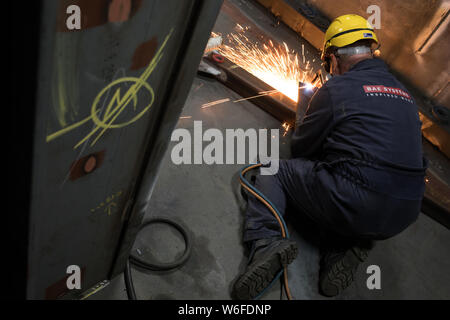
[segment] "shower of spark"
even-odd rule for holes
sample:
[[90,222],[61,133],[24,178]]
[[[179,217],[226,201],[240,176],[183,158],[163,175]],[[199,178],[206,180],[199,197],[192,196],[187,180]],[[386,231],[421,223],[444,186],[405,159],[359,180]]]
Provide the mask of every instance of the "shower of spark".
[[304,68],[306,70],[302,70],[298,55],[293,53],[284,42],[282,46],[276,45],[270,40],[266,43],[260,45],[251,42],[242,31],[244,28],[240,27],[240,33],[232,33],[227,36],[229,44],[222,46],[219,50],[221,54],[244,69],[294,101],[298,101],[298,86],[299,82],[305,82],[308,71],[309,61]]
[[204,108],[208,108],[215,105],[224,103],[230,101],[230,99],[228,98],[224,98],[226,99],[222,99],[207,103],[203,104],[201,108],[204,109]]
[[278,90],[272,90],[270,91],[260,92],[259,94],[254,96],[243,98],[233,101],[235,103],[252,99],[264,96],[270,95],[274,93],[278,92]]
[[290,128],[290,125],[286,122],[285,121],[282,125],[282,128],[285,130],[283,136],[287,136],[286,135]]

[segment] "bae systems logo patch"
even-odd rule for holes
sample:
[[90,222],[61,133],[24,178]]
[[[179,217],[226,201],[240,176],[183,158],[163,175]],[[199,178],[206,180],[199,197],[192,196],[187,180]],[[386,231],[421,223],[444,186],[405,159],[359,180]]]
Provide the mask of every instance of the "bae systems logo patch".
[[403,90],[398,88],[388,87],[381,85],[364,85],[363,87],[364,91],[366,94],[366,96],[377,97],[385,97],[389,98],[400,99],[410,103],[414,103],[411,97],[407,92]]

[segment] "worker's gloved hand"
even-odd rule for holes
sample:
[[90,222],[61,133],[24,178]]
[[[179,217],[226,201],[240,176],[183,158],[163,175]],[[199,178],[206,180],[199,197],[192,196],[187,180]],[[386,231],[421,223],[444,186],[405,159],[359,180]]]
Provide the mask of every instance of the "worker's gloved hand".
[[308,99],[308,102],[314,94],[318,89],[318,88],[308,83],[304,83],[300,82],[299,84],[299,88],[300,100],[301,98]]
[[296,118],[295,129],[299,126],[302,121],[305,114],[310,101],[312,97],[318,89],[318,88],[310,84],[300,82],[299,85],[299,96],[297,106],[296,114]]

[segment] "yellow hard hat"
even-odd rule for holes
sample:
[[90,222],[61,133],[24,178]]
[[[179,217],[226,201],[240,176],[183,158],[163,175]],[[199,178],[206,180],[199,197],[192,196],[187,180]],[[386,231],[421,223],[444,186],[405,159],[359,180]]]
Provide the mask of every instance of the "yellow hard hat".
[[343,15],[333,20],[325,34],[325,39],[322,54],[322,60],[326,54],[328,48],[333,47],[338,47],[338,48],[347,46],[360,40],[372,40],[376,43],[378,43],[377,37],[371,24],[364,18],[358,15],[352,14],[346,14],[348,15]]

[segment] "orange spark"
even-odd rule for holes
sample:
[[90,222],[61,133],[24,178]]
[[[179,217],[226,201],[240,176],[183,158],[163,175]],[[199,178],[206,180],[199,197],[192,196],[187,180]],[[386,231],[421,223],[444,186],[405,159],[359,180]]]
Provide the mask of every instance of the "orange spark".
[[211,102],[203,104],[201,108],[204,109],[202,108],[206,108],[219,104],[224,103],[230,101],[229,97],[224,99],[218,100]]
[[285,131],[283,135],[284,136],[286,136],[287,133],[290,128],[290,125],[286,122],[285,121],[282,125],[282,126]]
[[[232,33],[227,36],[230,45],[223,45],[219,50],[221,54],[244,69],[294,101],[298,101],[298,86],[299,82],[305,82],[306,77],[309,70],[303,71],[300,65],[300,60],[297,55],[292,53],[285,42],[282,46],[276,45],[270,40],[261,46],[253,43],[242,33]],[[241,31],[243,27],[239,25]]]

